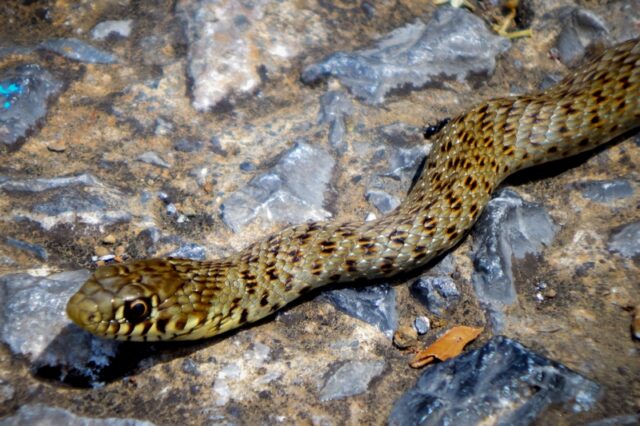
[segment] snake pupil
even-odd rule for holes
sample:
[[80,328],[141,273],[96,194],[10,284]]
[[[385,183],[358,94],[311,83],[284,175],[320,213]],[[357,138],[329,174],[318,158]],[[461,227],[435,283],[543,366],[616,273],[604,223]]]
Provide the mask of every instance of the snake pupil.
[[149,300],[145,298],[146,299],[138,299],[125,303],[124,316],[127,321],[133,324],[139,323],[147,317],[150,312],[149,306],[150,306]]

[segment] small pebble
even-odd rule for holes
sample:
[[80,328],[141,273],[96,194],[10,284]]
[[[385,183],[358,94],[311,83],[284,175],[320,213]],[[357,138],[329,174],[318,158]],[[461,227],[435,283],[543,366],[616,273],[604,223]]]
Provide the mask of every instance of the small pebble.
[[415,318],[414,323],[414,327],[418,334],[421,335],[426,334],[430,329],[430,321],[428,317],[424,316],[419,316]]
[[413,327],[404,325],[398,328],[394,334],[393,338],[393,342],[395,346],[401,349],[404,349],[416,346],[418,342],[417,337],[417,332]]
[[47,145],[47,149],[52,152],[61,153],[65,151],[66,149],[66,145],[64,141],[53,141]]
[[102,243],[107,244],[114,244],[116,241],[116,239],[114,235],[113,234],[109,234],[102,239]]
[[101,246],[96,246],[94,249],[94,254],[100,258],[102,257],[110,254],[110,250],[108,248]]

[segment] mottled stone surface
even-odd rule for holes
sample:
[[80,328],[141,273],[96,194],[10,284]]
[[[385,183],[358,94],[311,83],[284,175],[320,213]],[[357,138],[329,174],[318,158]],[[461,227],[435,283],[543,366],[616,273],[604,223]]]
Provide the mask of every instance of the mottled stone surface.
[[528,350],[519,343],[498,335],[480,348],[453,359],[448,360],[429,369],[422,374],[416,386],[399,399],[392,410],[388,421],[389,425],[433,425],[454,424],[462,426],[482,424],[494,424],[495,419],[499,419],[498,423],[518,426],[531,424],[549,404],[565,404],[569,411],[578,412],[588,410],[595,404],[600,390],[597,384],[557,363]]
[[[68,323],[63,310],[67,298],[96,265],[166,255],[204,259],[219,258],[254,243],[289,224],[325,218],[342,222],[381,216],[403,200],[431,147],[422,130],[489,98],[531,92],[561,79],[568,71],[566,64],[601,46],[638,35],[640,1],[521,0],[518,15],[519,28],[532,26],[535,37],[508,41],[495,35],[490,26],[504,13],[495,2],[477,2],[473,13],[415,0],[363,2],[327,1],[97,0],[86,2],[64,1],[0,1],[0,82],[11,108],[0,112],[0,132],[14,131],[23,135],[1,152],[0,173],[0,421],[23,423],[60,418],[62,423],[149,422],[156,424],[386,424],[396,402],[436,365],[419,372],[407,367],[413,353],[395,348],[390,337],[394,330],[412,330],[416,346],[427,346],[455,324],[484,327],[484,333],[465,350],[472,354],[491,340],[498,311],[503,334],[600,386],[599,398],[580,413],[561,402],[536,411],[535,424],[623,424],[638,416],[640,397],[638,343],[629,330],[638,306],[638,227],[640,139],[621,140],[587,155],[525,171],[504,182],[518,197],[495,196],[509,214],[467,238],[429,268],[381,282],[359,282],[312,293],[264,321],[204,342],[169,344],[114,344],[91,336]],[[43,75],[59,90],[19,92],[7,84],[26,63],[33,89]],[[477,286],[478,264],[501,266],[495,292]],[[411,293],[410,285],[423,276],[443,281],[428,294],[429,308]],[[543,406],[535,386],[518,396],[521,407]],[[322,67],[328,72],[311,85],[302,80],[306,70]],[[475,396],[496,402],[496,390],[477,383]],[[486,421],[497,425],[511,418],[506,409]],[[553,222],[553,238],[538,237]],[[487,294],[510,303],[487,304]],[[403,412],[408,417],[420,412],[419,405]],[[39,112],[34,122],[24,111]]]

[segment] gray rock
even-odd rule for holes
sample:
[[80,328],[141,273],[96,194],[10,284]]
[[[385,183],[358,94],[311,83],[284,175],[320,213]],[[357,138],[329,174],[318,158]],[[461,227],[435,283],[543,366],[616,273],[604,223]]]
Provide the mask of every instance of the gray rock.
[[427,333],[430,329],[430,321],[428,317],[422,316],[420,316],[415,318],[414,323],[414,327],[416,331],[419,335],[423,335]]
[[56,407],[51,407],[40,404],[29,404],[21,407],[15,415],[0,420],[0,426],[18,426],[22,425],[39,426],[54,426],[58,425],[75,426],[154,426],[151,422],[132,419],[109,418],[103,419],[78,416],[64,409]]
[[629,181],[620,179],[611,180],[589,181],[577,184],[577,186],[582,192],[583,196],[593,201],[604,203],[609,203],[616,200],[631,197],[634,191]]
[[39,44],[38,48],[53,52],[69,59],[81,62],[97,64],[114,64],[119,62],[118,58],[114,55],[110,53],[92,46],[76,38],[59,38],[45,41]]
[[174,149],[180,152],[191,153],[200,151],[203,147],[202,141],[191,139],[184,138],[177,141],[174,145]]
[[138,161],[153,165],[163,168],[171,168],[170,164],[164,160],[155,152],[151,151],[147,151],[137,157],[137,161]]
[[299,141],[290,149],[283,153],[276,165],[268,172],[255,177],[243,188],[229,196],[222,205],[222,221],[234,231],[238,232],[249,223],[259,218],[265,223],[300,223],[310,220],[323,220],[331,215],[324,207],[324,194],[328,187],[335,162],[334,158],[323,149]]
[[579,8],[575,8],[560,14],[557,19],[562,28],[556,40],[556,48],[559,58],[565,65],[570,66],[576,65],[585,55],[587,47],[593,43],[599,41],[606,41],[609,31],[603,20],[598,15],[588,10]]
[[85,187],[73,187],[61,188],[46,192],[39,197],[37,204],[30,204],[24,209],[14,208],[13,212],[16,220],[30,220],[39,224],[43,229],[48,230],[60,224],[70,223],[72,224],[79,223],[96,226],[106,225],[131,221],[131,215],[126,209],[127,203],[122,194],[115,190],[111,190],[101,185],[96,187],[89,186]]
[[338,154],[343,154],[347,148],[346,142],[344,141],[345,131],[345,118],[353,113],[353,106],[346,92],[339,90],[333,90],[326,93],[321,97],[320,102],[321,106],[318,118],[318,124],[328,124],[329,128],[329,143],[335,149]]
[[36,64],[26,64],[0,71],[0,143],[15,150],[29,133],[33,132],[35,127],[47,114],[49,102],[60,94],[63,87],[62,82],[45,69]]
[[36,277],[26,274],[13,274],[0,276],[0,340],[10,348],[13,353],[27,357],[35,369],[45,369],[56,372],[56,379],[65,380],[67,375],[82,376],[89,382],[97,380],[101,369],[108,367],[111,360],[116,354],[117,342],[99,339],[71,324],[66,315],[66,304],[71,295],[84,283],[89,276],[88,270],[81,270],[54,274],[47,277]]
[[400,200],[384,191],[372,189],[366,192],[365,196],[368,202],[377,208],[381,213],[385,214],[390,212],[396,209],[400,204]]
[[551,404],[561,404],[575,412],[588,411],[596,402],[599,392],[598,385],[564,366],[530,351],[519,343],[501,336],[493,338],[481,348],[461,355],[426,369],[414,387],[396,401],[388,420],[388,425],[454,425],[459,426],[483,424],[514,425],[529,425]]
[[473,229],[474,243],[472,255],[474,267],[472,282],[479,300],[489,312],[494,331],[498,332],[502,327],[501,313],[506,306],[513,304],[516,300],[516,292],[513,281],[512,258],[521,259],[528,254],[539,254],[544,246],[551,244],[556,232],[556,227],[546,210],[540,205],[525,202],[518,194],[511,190],[506,189],[498,192],[490,202]]
[[320,297],[328,301],[339,310],[345,313],[375,326],[379,328],[387,337],[391,338],[398,325],[397,313],[395,304],[396,298],[396,292],[390,285],[386,284],[364,287],[337,289],[323,292]]
[[588,423],[586,426],[637,426],[640,422],[640,414],[631,414],[627,415],[622,415],[599,420]]
[[435,13],[431,21],[426,25],[420,21],[398,28],[383,38],[372,48],[351,53],[343,52],[334,53],[323,60],[306,68],[301,76],[304,83],[311,84],[330,76],[338,78],[354,95],[371,104],[382,104],[389,91],[407,87],[420,88],[431,82],[438,81],[445,76],[463,80],[473,74],[491,74],[495,67],[495,56],[509,49],[510,43],[505,39],[494,35],[480,18],[463,9],[440,8]]
[[82,174],[50,178],[40,178],[21,180],[11,179],[7,177],[4,181],[0,175],[0,189],[11,192],[40,192],[58,188],[80,185],[95,186],[99,184],[99,182],[93,175],[86,173]]
[[197,244],[193,243],[188,243],[183,245],[177,249],[169,253],[167,256],[171,257],[180,258],[184,258],[196,260],[204,260],[206,257],[206,252],[205,248]]
[[341,399],[347,397],[360,394],[367,391],[370,382],[382,373],[385,367],[385,361],[350,361],[339,366],[327,379],[320,392],[320,400],[325,401]]
[[454,281],[449,276],[432,276],[426,275],[421,277],[411,284],[410,289],[411,294],[424,305],[431,312],[439,316],[443,316],[446,312],[454,307],[459,301],[461,296]]
[[613,233],[609,239],[608,248],[611,251],[619,253],[624,257],[631,258],[640,255],[640,221],[630,223],[624,226],[617,231]]
[[30,243],[20,240],[9,237],[5,237],[4,240],[5,244],[26,252],[30,253],[43,262],[48,260],[48,255],[46,249],[39,245]]
[[103,40],[112,35],[118,36],[123,38],[127,38],[131,33],[133,20],[109,20],[98,23],[91,31],[92,38],[99,40]]

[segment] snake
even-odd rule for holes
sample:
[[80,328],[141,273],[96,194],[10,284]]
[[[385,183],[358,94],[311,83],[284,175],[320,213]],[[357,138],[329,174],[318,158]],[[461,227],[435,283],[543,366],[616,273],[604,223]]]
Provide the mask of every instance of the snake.
[[640,38],[620,43],[607,49],[598,57],[550,88],[529,94],[499,98],[484,102],[450,120],[433,136],[431,148],[420,175],[401,204],[387,215],[371,221],[313,221],[287,227],[229,256],[211,260],[196,260],[177,258],[152,258],[100,266],[68,301],[66,310],[69,318],[82,328],[100,337],[131,341],[192,340],[212,337],[271,315],[305,293],[330,284],[383,279],[420,268],[461,241],[483,211],[496,187],[509,175],[525,168],[578,154],[610,141],[640,126]]

